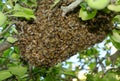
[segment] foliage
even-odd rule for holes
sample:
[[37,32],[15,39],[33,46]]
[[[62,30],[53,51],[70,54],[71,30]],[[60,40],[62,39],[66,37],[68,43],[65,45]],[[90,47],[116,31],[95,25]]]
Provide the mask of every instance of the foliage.
[[97,10],[91,10],[93,11],[87,10],[87,3],[83,2],[85,3],[82,3],[80,4],[81,8],[79,13],[79,17],[83,20],[87,20],[91,19],[95,17],[97,13]]
[[[0,81],[10,81],[8,80],[15,81],[72,81],[73,78],[75,78],[79,81],[105,81],[119,81],[120,79],[120,57],[116,57],[115,62],[114,64],[112,58],[112,56],[110,52],[111,50],[111,45],[110,47],[111,41],[115,47],[119,50],[120,48],[120,15],[116,15],[113,19],[113,23],[115,28],[112,30],[112,34],[110,33],[106,39],[103,42],[104,47],[100,46],[97,44],[94,46],[80,52],[77,53],[79,53],[77,57],[78,61],[79,64],[75,66],[73,62],[70,62],[67,60],[64,62],[56,65],[56,66],[49,68],[38,68],[24,63],[24,61],[21,61],[19,53],[20,53],[20,51],[17,46],[12,46],[12,47],[4,51],[2,55],[0,53]],[[16,20],[16,18],[19,19],[24,19],[28,20],[28,21],[32,19],[35,20],[36,18],[34,14],[34,10],[33,8],[37,6],[36,0],[7,0],[6,2],[1,0],[0,3],[0,43],[1,43],[7,40],[10,43],[15,43],[18,39],[14,37],[14,34],[18,34],[18,32],[15,25],[14,24]],[[90,8],[88,5],[89,3],[86,1],[85,1],[80,4],[79,19],[80,17],[83,21],[93,19],[97,14],[99,9]],[[111,11],[118,12],[120,12],[120,0],[118,0],[113,4],[104,5],[105,7],[100,11],[103,11],[111,13]],[[59,0],[55,0],[54,4],[50,6],[53,8],[61,1]],[[83,79],[78,76],[80,71],[84,71],[85,73],[81,76],[86,78]],[[105,51],[105,54],[103,55],[99,52],[101,51]],[[24,7],[21,5],[25,5]]]

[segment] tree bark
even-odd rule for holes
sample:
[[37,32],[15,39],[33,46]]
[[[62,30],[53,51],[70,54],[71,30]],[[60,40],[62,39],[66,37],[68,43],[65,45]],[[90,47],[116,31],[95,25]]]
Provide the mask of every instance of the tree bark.
[[13,45],[8,42],[6,41],[0,44],[0,56],[2,55],[1,51],[2,52],[7,49],[11,47]]

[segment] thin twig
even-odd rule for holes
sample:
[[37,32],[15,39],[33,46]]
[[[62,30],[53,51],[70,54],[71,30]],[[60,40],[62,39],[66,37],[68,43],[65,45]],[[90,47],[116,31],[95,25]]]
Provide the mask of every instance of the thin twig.
[[105,58],[100,59],[98,56],[98,63],[99,63],[101,67],[103,72],[107,69],[106,68],[103,63],[102,63]]
[[117,70],[115,71],[120,70],[120,67],[114,68],[116,67],[111,67],[111,68],[107,70],[102,74],[101,78],[102,78],[110,71],[115,70]]
[[113,67],[115,63],[118,57],[119,59],[120,55],[120,50],[117,50],[114,54],[109,57],[108,57],[112,63],[112,65]]
[[11,47],[13,45],[6,41],[0,44],[0,52],[1,53],[1,54],[0,53],[0,57],[1,55],[2,54],[1,52],[3,52],[5,50]]
[[9,28],[14,24],[9,24],[9,26],[7,26],[7,28],[3,30],[0,34],[0,36],[1,36],[9,30]]
[[97,54],[94,55],[95,59],[95,63],[96,63],[94,68],[92,72],[93,73],[97,73],[98,71],[98,67],[97,66],[98,62],[97,61],[98,57]]
[[72,11],[77,7],[79,6],[82,1],[83,3],[83,0],[77,0],[73,2],[69,5],[65,7],[66,6],[61,6],[62,12],[63,10],[62,16],[64,17],[68,12]]

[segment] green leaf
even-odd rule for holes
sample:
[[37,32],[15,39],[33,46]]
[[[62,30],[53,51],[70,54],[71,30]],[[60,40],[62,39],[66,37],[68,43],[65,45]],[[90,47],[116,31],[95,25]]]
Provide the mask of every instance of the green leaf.
[[12,59],[19,59],[19,55],[15,53],[14,52],[11,56]]
[[7,19],[7,18],[1,11],[0,13],[0,26],[4,24]]
[[113,19],[113,23],[114,22],[120,23],[120,15],[116,15]]
[[15,53],[19,54],[20,52],[20,51],[19,47],[15,46],[14,45],[14,49]]
[[18,4],[16,4],[14,8],[14,11],[18,12],[16,11],[25,13],[30,14],[34,14],[34,13],[32,9],[26,8],[23,7]]
[[116,29],[120,29],[120,15],[116,15],[113,19],[112,21],[114,25],[114,26]]
[[112,33],[111,38],[116,42],[120,43],[120,31],[118,30],[113,30]]
[[64,72],[63,73],[63,74],[73,76],[75,76],[75,72],[71,71],[66,71]]
[[94,76],[92,74],[88,74],[86,75],[87,77],[86,81],[94,81],[93,78],[94,80]]
[[87,11],[82,8],[81,8],[79,13],[79,17],[84,21],[85,20],[89,20],[95,17],[97,13],[97,10],[93,10],[92,12]]
[[120,79],[119,80],[116,78],[116,74],[111,72],[108,72],[104,77],[104,81],[119,81]]
[[94,63],[90,63],[89,66],[92,70],[95,66],[96,66],[95,61]]
[[15,12],[13,15],[13,16],[18,17],[23,17],[27,19],[28,20],[32,19],[31,18],[35,19],[37,18],[33,15],[27,14],[28,13],[19,12]]
[[13,0],[8,0],[7,4],[8,2],[10,6],[13,7],[14,3],[13,5]]
[[110,6],[109,4],[107,8],[112,11],[116,12],[120,12],[120,5],[118,5],[110,4]]
[[8,71],[10,70],[2,70],[4,71],[0,71],[0,81],[4,80],[12,76],[12,74]]
[[82,54],[86,56],[90,56],[96,54],[98,54],[100,52],[96,49],[98,48],[92,47],[90,48],[89,48],[85,50],[81,51],[81,55]]
[[12,0],[16,3],[18,0]]
[[81,8],[85,10],[88,10],[86,9],[88,6],[89,5],[85,2],[81,2],[83,3],[80,3]]
[[47,75],[49,76],[45,77],[44,81],[55,81],[55,77],[51,76],[53,75]]
[[11,37],[7,37],[7,41],[10,43],[13,43],[17,41],[19,39]]
[[61,71],[61,74],[70,75],[71,76],[75,76],[75,71],[73,71],[69,68],[67,69],[63,69],[65,70]]
[[115,41],[111,38],[111,41],[116,48],[120,50],[120,43],[119,43]]
[[27,73],[27,68],[25,67],[19,66],[15,66],[13,67],[9,67],[9,71],[13,74],[18,76],[21,77],[24,75],[25,75],[26,71]]
[[0,0],[0,10],[1,12],[4,6],[4,4],[2,0]]
[[17,35],[18,33],[18,32],[15,27],[12,27],[12,29]]
[[10,16],[21,17],[23,17],[29,20],[32,18],[35,19],[37,18],[34,16],[34,11],[30,9],[22,7],[18,4],[16,4],[14,8],[14,12],[13,15]]
[[21,2],[28,6],[32,7],[36,7],[37,5],[37,1],[35,0],[20,0],[20,2]]
[[110,60],[106,60],[105,62],[107,66],[111,64],[111,61]]
[[116,3],[117,4],[119,4],[120,6],[120,0],[117,0]]
[[115,30],[111,31],[114,33],[111,35],[110,36],[111,41],[116,48],[119,49],[120,49],[120,30],[113,29]]

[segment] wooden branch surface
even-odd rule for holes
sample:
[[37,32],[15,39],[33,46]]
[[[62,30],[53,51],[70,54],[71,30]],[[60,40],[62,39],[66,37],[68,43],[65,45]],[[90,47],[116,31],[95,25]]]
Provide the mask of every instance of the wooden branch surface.
[[[7,49],[11,47],[13,45],[6,41],[0,44],[0,52],[2,52]],[[0,56],[1,56],[1,55],[0,54]]]
[[83,0],[77,0],[73,2],[69,5],[67,6],[61,6],[62,12],[63,10],[62,16],[64,17],[68,12],[73,11],[76,7],[80,5],[81,2],[83,2]]

